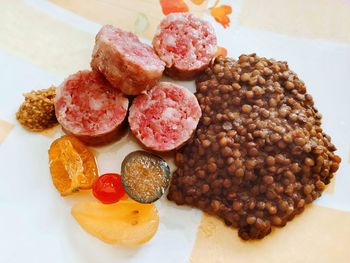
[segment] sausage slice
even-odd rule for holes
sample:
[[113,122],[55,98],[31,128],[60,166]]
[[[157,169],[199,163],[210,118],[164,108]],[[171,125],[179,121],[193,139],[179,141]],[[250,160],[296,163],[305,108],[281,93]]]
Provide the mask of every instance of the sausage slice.
[[153,45],[154,49],[158,55],[166,64],[166,68],[165,73],[172,77],[182,79],[189,79],[201,72],[207,67],[214,56],[217,49],[217,39],[213,28],[208,22],[198,18],[189,13],[172,13],[167,16],[161,21],[153,40]]
[[55,100],[55,111],[57,119],[65,131],[74,135],[84,142],[89,145],[96,145],[110,142],[117,138],[118,134],[119,128],[126,116],[129,102],[127,98],[118,90],[112,87],[104,77],[100,73],[93,71],[80,71],[68,77],[58,88]]
[[109,25],[104,25],[97,35],[95,41],[95,46],[93,52],[91,64],[92,69],[99,71],[103,74],[113,87],[117,88],[127,95],[135,95],[139,94],[143,91],[152,88],[160,79],[164,70],[164,64],[155,53],[151,46],[140,42],[137,36],[130,32],[127,32]]
[[190,139],[199,121],[201,114],[201,110],[195,95],[185,88],[168,82],[161,82],[145,94],[141,94],[135,98],[130,109],[128,118],[131,131],[135,136],[146,148],[160,152],[169,151],[179,147]]

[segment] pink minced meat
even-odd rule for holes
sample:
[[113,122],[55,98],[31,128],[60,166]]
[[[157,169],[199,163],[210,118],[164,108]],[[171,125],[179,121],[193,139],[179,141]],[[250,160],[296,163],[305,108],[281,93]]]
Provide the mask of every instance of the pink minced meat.
[[129,123],[131,130],[137,139],[147,148],[152,150],[161,152],[173,150],[179,147],[190,139],[198,123],[201,116],[201,109],[195,96],[187,89],[172,83],[162,82],[156,86],[145,94],[141,94],[135,98],[129,112]]
[[129,102],[127,98],[118,90],[112,87],[104,77],[100,73],[93,71],[80,71],[68,77],[57,89],[55,101],[55,111],[57,119],[65,131],[76,136],[87,144],[92,145],[107,143],[112,141],[117,138],[119,129],[126,116]]
[[217,49],[217,39],[213,28],[208,22],[198,18],[189,13],[172,13],[165,17],[160,24],[154,37],[153,42],[154,49],[158,55],[166,64],[166,69],[165,71],[169,76],[181,79],[188,79],[193,77],[204,70],[209,64],[211,60],[214,56]]
[[106,77],[113,87],[117,88],[127,95],[136,95],[153,87],[160,79],[164,70],[165,63],[161,61],[152,48],[152,47],[140,41],[137,36],[130,32],[127,32],[109,25],[104,25],[97,35],[95,41],[95,46],[93,52],[91,64],[92,69],[99,71]]

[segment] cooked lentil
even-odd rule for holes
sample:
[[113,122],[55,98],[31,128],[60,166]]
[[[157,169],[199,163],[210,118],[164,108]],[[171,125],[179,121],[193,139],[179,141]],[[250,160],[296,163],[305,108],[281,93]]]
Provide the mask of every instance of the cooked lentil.
[[25,100],[21,105],[16,115],[17,120],[19,121],[22,126],[28,130],[38,132],[52,127],[58,124],[55,114],[54,103],[54,98],[56,94],[56,87],[49,87],[51,88],[39,90],[24,94]]
[[173,175],[168,195],[169,199],[180,205],[186,204],[197,207],[224,220],[226,224],[239,229],[238,234],[243,240],[260,239],[269,234],[272,226],[282,227],[296,215],[302,212],[307,204],[318,198],[337,170],[341,159],[334,152],[336,148],[321,127],[321,115],[314,106],[311,95],[307,94],[305,84],[289,68],[287,63],[265,59],[252,54],[240,56],[238,61],[220,57],[215,59],[207,70],[197,81],[197,98],[200,104],[203,114],[193,139],[176,153],[176,164],[178,168]]

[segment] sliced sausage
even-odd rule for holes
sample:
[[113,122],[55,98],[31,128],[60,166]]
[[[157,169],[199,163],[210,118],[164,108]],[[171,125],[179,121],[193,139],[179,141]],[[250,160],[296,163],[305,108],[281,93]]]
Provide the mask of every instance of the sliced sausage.
[[135,98],[129,111],[129,122],[130,128],[135,136],[146,148],[159,152],[169,151],[179,147],[190,139],[199,121],[201,114],[201,110],[195,95],[187,89],[172,83],[165,82],[161,82],[145,94],[141,94]]
[[217,39],[213,28],[208,22],[198,18],[189,13],[172,13],[167,16],[161,21],[153,40],[153,45],[154,49],[158,55],[166,64],[166,68],[165,73],[172,77],[182,79],[190,79],[202,71],[207,67],[214,56],[217,49]]
[[91,64],[92,69],[99,71],[106,77],[113,87],[117,88],[127,95],[135,95],[139,94],[143,91],[152,88],[160,79],[164,70],[164,64],[155,53],[151,46],[140,42],[137,36],[130,32],[126,32],[110,25],[104,25],[97,35],[95,41],[95,46],[93,52]]
[[107,143],[115,140],[118,136],[119,129],[127,113],[129,101],[120,91],[112,87],[109,83],[100,73],[93,71],[79,71],[66,79],[57,89],[57,94],[55,100],[55,111],[57,119],[65,131],[74,135],[84,142],[89,145],[95,145]]

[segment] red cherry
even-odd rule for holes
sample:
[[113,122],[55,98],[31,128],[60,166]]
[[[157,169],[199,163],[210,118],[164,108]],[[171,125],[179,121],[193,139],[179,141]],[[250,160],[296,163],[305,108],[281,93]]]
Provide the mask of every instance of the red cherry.
[[98,179],[94,184],[92,188],[93,195],[104,204],[111,204],[117,202],[123,197],[125,193],[121,183],[121,177],[119,174],[111,173],[101,175]]

